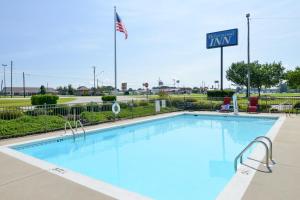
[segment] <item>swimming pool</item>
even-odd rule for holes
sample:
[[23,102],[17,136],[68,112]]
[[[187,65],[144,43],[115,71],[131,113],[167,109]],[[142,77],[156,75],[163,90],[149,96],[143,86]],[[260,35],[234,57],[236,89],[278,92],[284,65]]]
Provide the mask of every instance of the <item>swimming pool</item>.
[[67,138],[50,140],[43,142],[15,146],[14,149],[25,154],[56,165],[128,190],[155,199],[215,199],[235,173],[233,161],[235,157],[251,140],[260,135],[265,135],[271,128],[276,121],[276,118],[199,115],[186,114],[135,124],[88,133],[86,137],[77,137],[75,141],[71,137]]

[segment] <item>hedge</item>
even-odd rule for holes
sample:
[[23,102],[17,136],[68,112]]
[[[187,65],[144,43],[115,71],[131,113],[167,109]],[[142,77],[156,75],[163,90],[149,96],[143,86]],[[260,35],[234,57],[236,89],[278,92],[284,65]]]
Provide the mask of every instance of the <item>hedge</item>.
[[86,123],[90,123],[92,124],[102,122],[108,121],[113,118],[113,113],[111,112],[82,112],[80,116],[81,116],[81,117],[85,124]]
[[300,102],[296,102],[294,106],[292,107],[295,109],[300,109]]
[[220,90],[211,90],[207,91],[207,96],[210,97],[232,97],[235,92],[231,90],[222,90],[224,91]]
[[[122,119],[139,117],[152,115],[156,114],[155,110],[154,109],[154,105],[149,105],[151,106],[146,106],[140,107],[142,106],[137,107],[133,107],[132,109],[127,108],[123,109],[121,109],[121,111],[118,115],[114,115],[111,111],[95,112],[85,112],[81,113],[81,119],[82,117],[84,123],[89,123],[91,124],[100,123],[113,120],[116,118],[117,119]],[[176,108],[172,108],[168,107],[166,108],[162,108],[160,113],[170,112],[178,110]]]
[[116,96],[110,95],[106,95],[108,96],[102,96],[102,101],[105,102],[112,101],[116,101]]
[[58,96],[50,94],[46,94],[44,95],[33,95],[31,98],[31,104],[34,105],[53,104],[57,104],[57,102],[59,98]]
[[23,112],[22,112],[19,110],[3,110],[5,111],[0,111],[0,121],[1,119],[4,120],[9,120],[16,119],[23,116]]
[[57,116],[50,116],[43,115],[39,116],[23,116],[19,118],[12,120],[0,120],[0,140],[3,139],[7,138],[23,136],[31,134],[40,133],[42,133],[48,131],[52,131],[65,128],[64,127],[64,125],[66,120],[64,118]]

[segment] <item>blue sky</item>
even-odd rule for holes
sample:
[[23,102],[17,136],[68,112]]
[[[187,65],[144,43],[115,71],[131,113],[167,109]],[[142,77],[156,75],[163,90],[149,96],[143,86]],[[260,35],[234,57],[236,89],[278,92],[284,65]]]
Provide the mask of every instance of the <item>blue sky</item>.
[[[92,66],[96,66],[99,84],[113,84],[113,6],[116,5],[118,12],[127,28],[129,36],[125,41],[123,33],[117,33],[118,57],[118,88],[122,82],[128,82],[128,86],[135,88],[142,87],[142,82],[149,82],[151,87],[156,85],[159,77],[163,80],[166,85],[172,85],[172,78],[180,79],[180,86],[200,86],[203,80],[208,85],[219,79],[220,57],[220,49],[207,50],[205,42],[206,33],[226,29],[239,28],[239,46],[224,48],[224,65],[225,71],[232,62],[246,60],[247,56],[246,35],[246,13],[251,13],[251,60],[258,60],[262,62],[282,61],[286,68],[292,69],[299,64],[300,28],[300,1],[282,0],[265,1],[257,0],[248,1],[234,0],[183,0],[124,0],[120,1],[78,0],[53,0],[49,1],[29,0],[25,1],[15,0],[1,0],[0,25],[0,62],[9,64],[10,59],[14,61],[13,85],[21,87],[23,70],[26,74],[27,86],[39,86],[48,83],[50,88],[71,83],[76,87],[80,85],[93,86]],[[0,80],[3,80],[3,68],[1,68]],[[231,85],[225,80],[225,87]],[[7,86],[10,81],[7,75]]]

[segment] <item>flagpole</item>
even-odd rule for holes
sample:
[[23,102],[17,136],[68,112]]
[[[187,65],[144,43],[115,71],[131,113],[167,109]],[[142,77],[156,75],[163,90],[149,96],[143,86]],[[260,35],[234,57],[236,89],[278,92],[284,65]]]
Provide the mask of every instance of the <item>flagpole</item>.
[[114,6],[114,67],[115,75],[114,73],[115,77],[114,76],[115,80],[115,96],[117,93],[117,60],[116,55],[117,57],[116,52],[117,54],[116,49],[116,6]]

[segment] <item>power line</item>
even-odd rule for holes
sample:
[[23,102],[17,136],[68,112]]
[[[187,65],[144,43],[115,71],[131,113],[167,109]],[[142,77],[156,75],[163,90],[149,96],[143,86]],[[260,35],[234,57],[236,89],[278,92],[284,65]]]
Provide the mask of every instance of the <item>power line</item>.
[[252,18],[250,19],[252,20],[300,20],[300,17],[254,17]]

